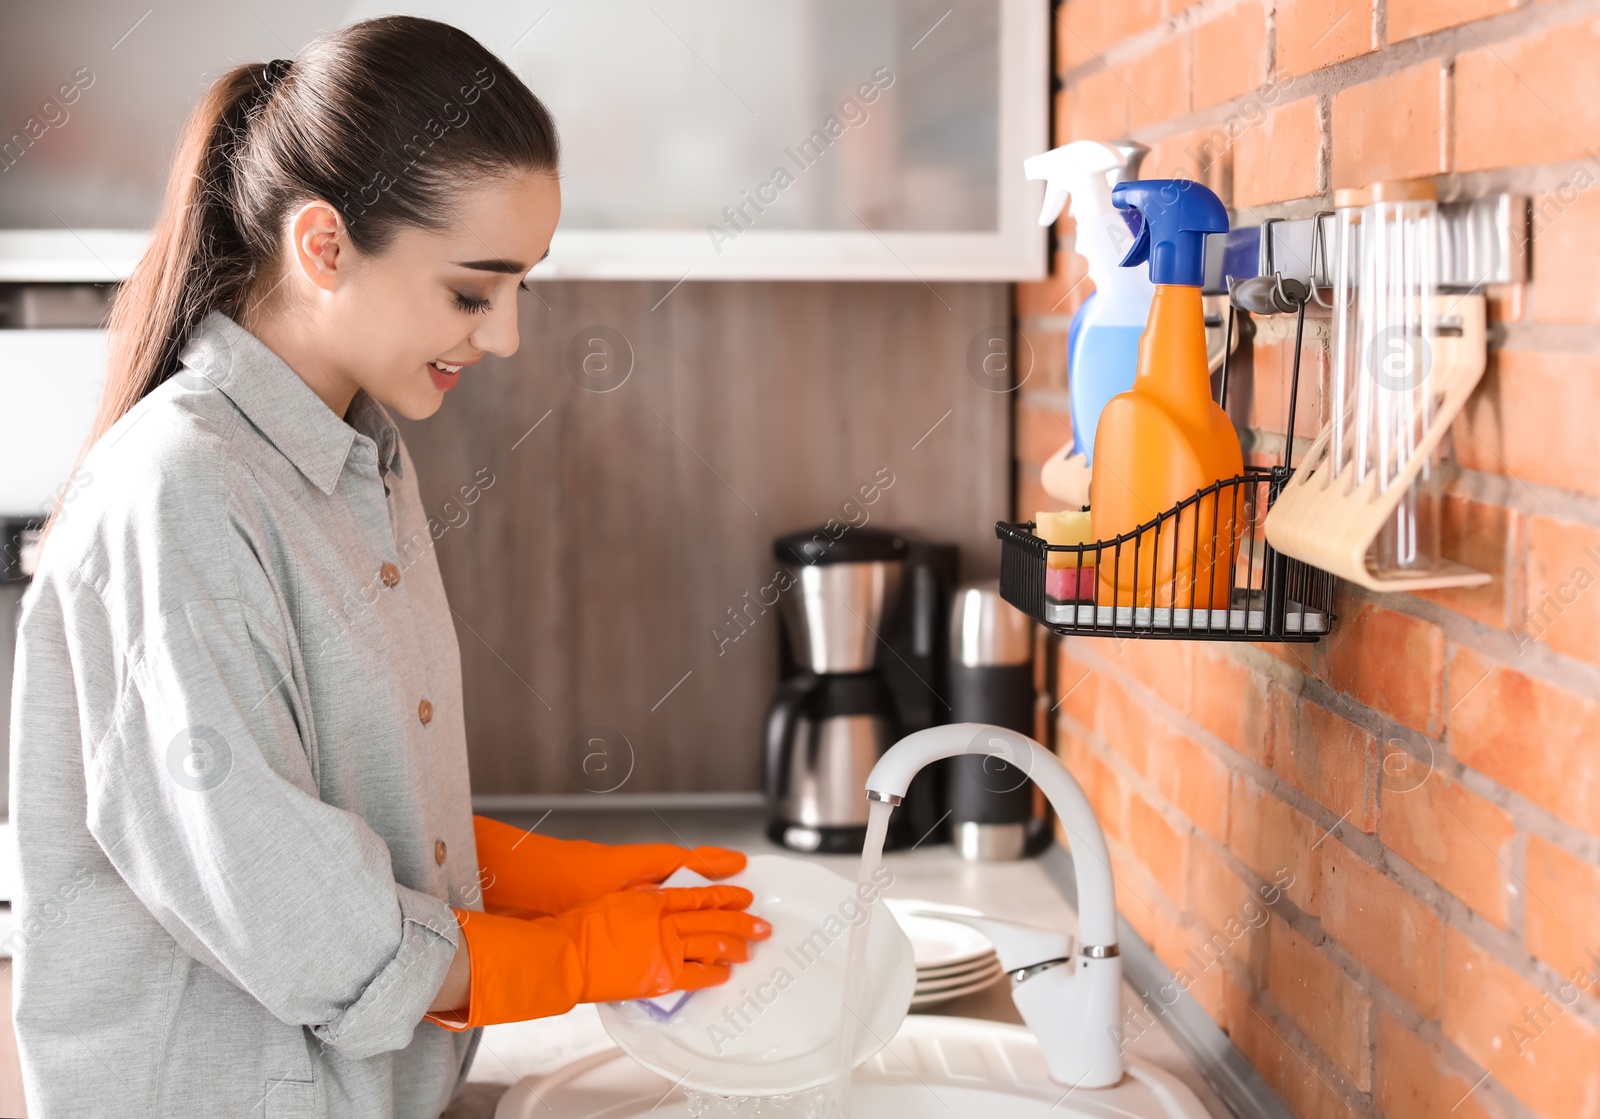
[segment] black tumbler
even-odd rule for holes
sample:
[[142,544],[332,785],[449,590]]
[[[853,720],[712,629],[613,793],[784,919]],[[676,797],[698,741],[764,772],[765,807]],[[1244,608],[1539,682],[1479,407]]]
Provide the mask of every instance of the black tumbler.
[[[950,721],[993,724],[1032,737],[1037,703],[1033,667],[1033,621],[1001,598],[996,581],[963,585],[953,597],[951,620],[951,656],[949,668]],[[1026,853],[1034,814],[1033,784],[1020,769],[987,754],[972,753],[952,758],[947,779],[952,843],[964,859],[996,861],[1020,858]]]

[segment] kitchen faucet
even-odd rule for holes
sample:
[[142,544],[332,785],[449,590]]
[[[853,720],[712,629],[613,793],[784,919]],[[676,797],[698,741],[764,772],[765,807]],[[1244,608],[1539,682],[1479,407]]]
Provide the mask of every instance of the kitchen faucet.
[[868,799],[898,806],[915,774],[931,762],[963,754],[984,754],[1014,766],[1041,787],[1067,832],[1075,869],[1081,949],[1072,968],[1071,938],[1062,933],[984,917],[968,917],[941,911],[927,915],[976,927],[993,941],[1002,968],[1011,975],[1013,1002],[1040,1044],[1053,1079],[1071,1087],[1097,1088],[1115,1085],[1122,1079],[1123,1063],[1119,1038],[1122,973],[1117,937],[1113,876],[1103,831],[1080,785],[1055,756],[1026,735],[988,724],[960,723],[931,727],[904,737],[880,757],[866,780]]

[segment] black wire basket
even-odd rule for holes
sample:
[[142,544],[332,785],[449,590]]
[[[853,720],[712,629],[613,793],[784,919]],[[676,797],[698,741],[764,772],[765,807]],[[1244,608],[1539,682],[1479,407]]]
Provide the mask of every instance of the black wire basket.
[[[1132,531],[1110,539],[1082,545],[1052,545],[1034,534],[1035,522],[997,522],[996,533],[1002,544],[1000,590],[1004,599],[1061,635],[1267,642],[1314,642],[1332,629],[1335,576],[1275,551],[1266,542],[1263,525],[1267,512],[1291,476],[1287,439],[1284,466],[1247,467],[1241,475],[1208,485]],[[1306,292],[1300,285],[1271,276],[1247,282],[1254,288],[1271,281],[1272,291],[1232,291],[1224,353],[1231,344],[1235,304],[1260,313],[1294,309],[1298,314],[1287,431],[1293,432]],[[1225,403],[1228,381],[1226,356],[1220,393]]]

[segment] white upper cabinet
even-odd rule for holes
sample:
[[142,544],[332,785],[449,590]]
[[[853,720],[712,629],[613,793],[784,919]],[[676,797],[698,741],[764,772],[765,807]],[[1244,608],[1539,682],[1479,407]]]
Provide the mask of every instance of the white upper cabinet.
[[[1022,179],[1022,160],[1048,146],[1050,20],[1047,0],[563,0],[556,2],[412,0],[399,8],[459,25],[505,59],[551,109],[561,134],[564,211],[550,256],[534,278],[1004,280],[1039,278],[1046,271],[1046,234],[1036,223],[1043,185]],[[271,27],[189,0],[181,19],[155,12],[97,72],[51,152],[45,139],[7,172],[10,199],[0,199],[0,228],[46,230],[67,256],[89,256],[67,230],[116,229],[152,221],[176,133],[206,77],[241,59],[286,57],[317,32],[331,12],[294,2],[262,11]],[[368,0],[339,13],[340,23],[396,11],[395,5]],[[42,27],[39,42],[72,44],[68,28]],[[103,183],[105,204],[82,194]]]

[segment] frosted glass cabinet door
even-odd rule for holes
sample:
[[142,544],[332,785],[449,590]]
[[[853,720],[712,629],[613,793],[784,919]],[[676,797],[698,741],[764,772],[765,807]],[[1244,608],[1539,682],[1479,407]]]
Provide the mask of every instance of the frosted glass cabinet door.
[[1049,8],[1045,0],[568,0],[552,3],[423,1],[402,6],[462,26],[507,60],[551,108],[563,138],[564,214],[550,258],[533,276],[957,279],[1022,279],[1044,274],[1045,240],[1035,221],[1043,186],[1022,179],[1021,160],[1047,146]]

